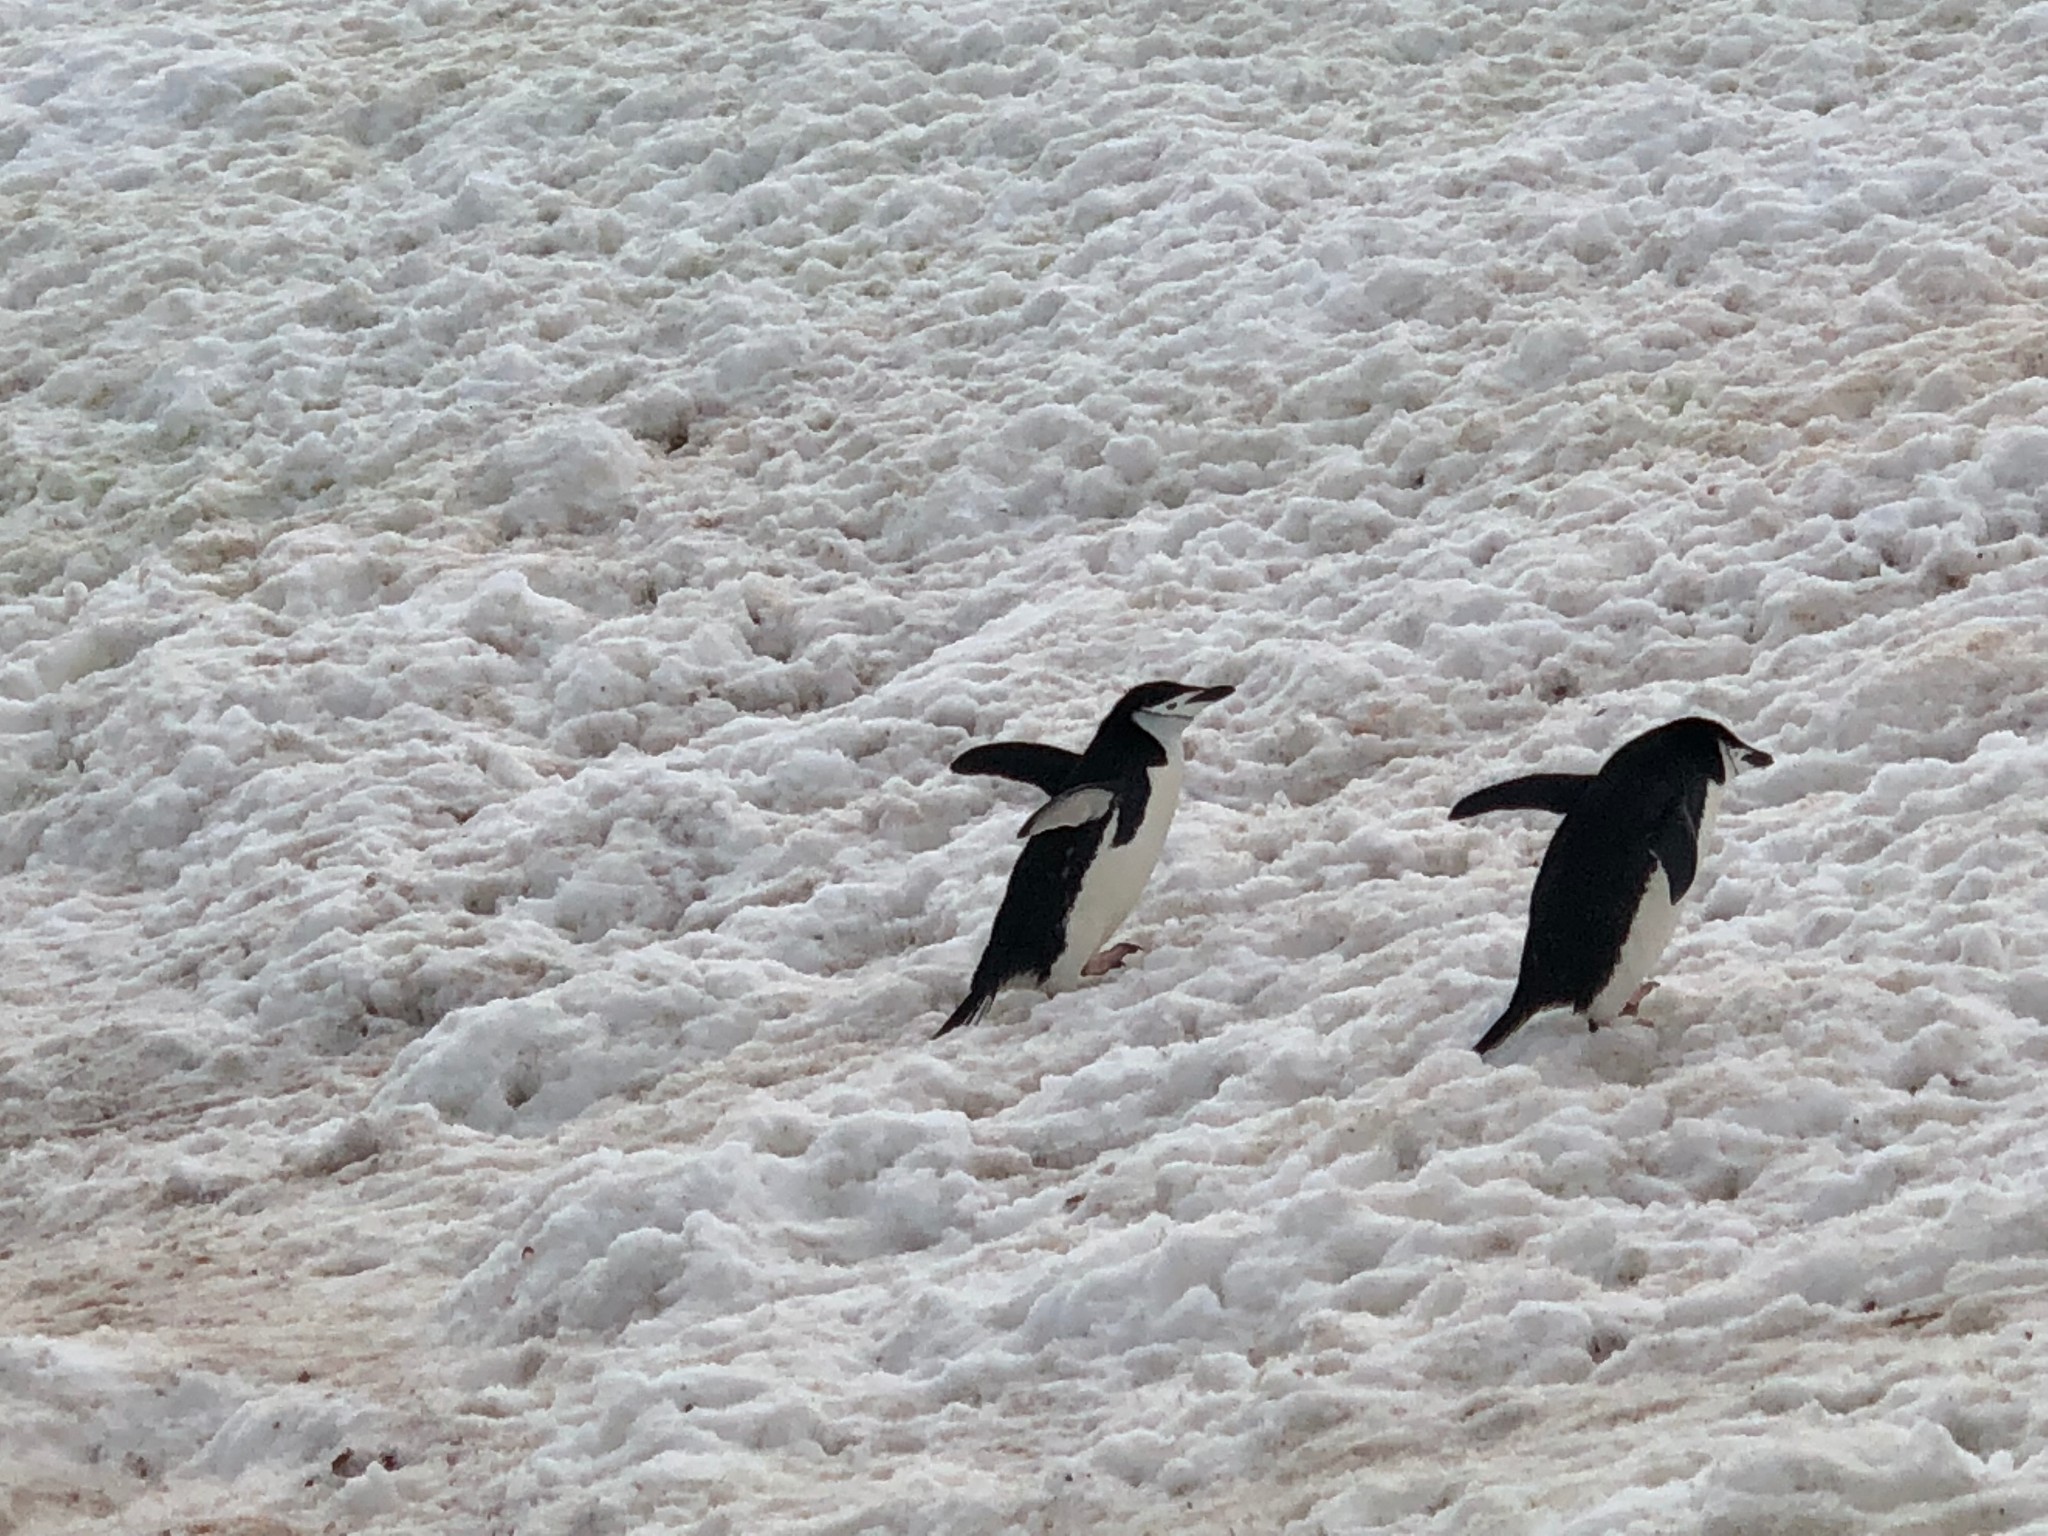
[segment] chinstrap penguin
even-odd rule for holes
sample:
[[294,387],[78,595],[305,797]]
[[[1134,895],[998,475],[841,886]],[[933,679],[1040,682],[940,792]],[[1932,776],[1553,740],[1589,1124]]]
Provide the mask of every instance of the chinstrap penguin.
[[955,772],[1005,777],[1035,786],[1051,797],[1019,830],[1024,842],[966,997],[936,1033],[942,1035],[980,1019],[1000,991],[1010,987],[1038,987],[1051,994],[1114,968],[1138,947],[1127,943],[1103,948],[1135,906],[1158,857],[1178,802],[1183,770],[1182,732],[1197,713],[1235,691],[1228,686],[1198,687],[1172,682],[1150,682],[1132,689],[1115,704],[1083,753],[1034,743],[998,742],[970,749],[951,764]]
[[1596,774],[1535,774],[1480,789],[1458,801],[1449,814],[1455,820],[1505,808],[1560,812],[1564,818],[1545,853],[1535,882],[1517,984],[1506,1009],[1474,1047],[1482,1055],[1500,1045],[1534,1014],[1552,1006],[1568,1006],[1594,1029],[1632,1011],[1676,926],[1677,904],[1691,889],[1714,825],[1725,784],[1738,766],[1770,766],[1772,756],[1743,742],[1719,722],[1694,716],[1655,728],[1619,748]]

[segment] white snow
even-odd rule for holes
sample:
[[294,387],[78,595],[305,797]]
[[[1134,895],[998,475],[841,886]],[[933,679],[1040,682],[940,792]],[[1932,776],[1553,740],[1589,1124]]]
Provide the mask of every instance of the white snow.
[[[2048,1528],[2048,476],[2048,6],[1945,0],[1289,4],[397,3],[0,4],[0,1532],[1049,1533],[1988,1533]],[[1640,1028],[1535,1020],[1489,1063],[1468,1049],[1509,990],[1543,819],[1446,820],[1459,794],[1511,772],[1587,768],[1641,728],[1712,713],[1778,761],[1737,781]],[[1190,731],[1187,794],[1116,974],[933,1043],[986,932],[1030,794],[944,770],[970,742],[1020,736],[1077,746],[1123,688],[1155,676],[1238,689]]]

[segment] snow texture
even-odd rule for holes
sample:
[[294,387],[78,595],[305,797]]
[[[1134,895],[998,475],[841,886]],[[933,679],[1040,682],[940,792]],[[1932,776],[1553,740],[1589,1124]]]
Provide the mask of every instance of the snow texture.
[[[2048,4],[1902,0],[1058,4],[1042,0],[97,5],[0,0],[0,1533],[965,1533],[1975,1536],[2048,1523],[2048,733]],[[1711,713],[1778,759],[1736,782],[1645,1016],[1594,1036],[1550,1013],[1484,1063],[1468,1047],[1507,997],[1546,817],[1445,818],[1458,795],[1513,772],[1586,770],[1638,730]],[[1154,676],[1238,689],[1190,729],[1187,795],[1117,972],[1053,1000],[1012,993],[974,1030],[928,1038],[965,986],[1033,796],[944,766],[977,740],[1081,742],[1120,691]]]

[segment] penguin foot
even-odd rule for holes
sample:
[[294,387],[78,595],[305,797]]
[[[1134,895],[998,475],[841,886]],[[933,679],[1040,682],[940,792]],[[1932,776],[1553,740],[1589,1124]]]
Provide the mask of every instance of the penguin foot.
[[1141,952],[1141,946],[1130,943],[1118,943],[1099,952],[1082,966],[1081,974],[1085,977],[1098,977],[1122,966],[1130,955]]
[[1639,1006],[1650,994],[1656,990],[1659,984],[1655,982],[1646,982],[1637,988],[1620,1011],[1621,1016],[1633,1018],[1638,1017]]

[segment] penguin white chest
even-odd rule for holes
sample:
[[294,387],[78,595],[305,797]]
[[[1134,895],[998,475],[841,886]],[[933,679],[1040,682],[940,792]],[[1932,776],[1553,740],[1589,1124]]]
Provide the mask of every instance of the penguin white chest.
[[[1604,1025],[1613,1021],[1655,969],[1678,924],[1678,902],[1672,898],[1669,878],[1661,864],[1653,864],[1649,878],[1620,949],[1613,971],[1585,1012],[1592,1024]],[[1722,796],[1722,784],[1709,781],[1696,841],[1694,889],[1699,881],[1698,866],[1706,856]]]
[[1703,861],[1707,853],[1724,793],[1724,784],[1710,780],[1706,787],[1703,811],[1697,839],[1698,858]]
[[1049,992],[1071,987],[1080,979],[1082,968],[1132,913],[1158,860],[1178,802],[1183,771],[1180,753],[1170,750],[1168,762],[1148,769],[1149,792],[1143,816],[1132,840],[1120,846],[1113,843],[1118,822],[1113,812],[1097,854],[1083,875],[1067,918],[1064,947],[1046,979]]

